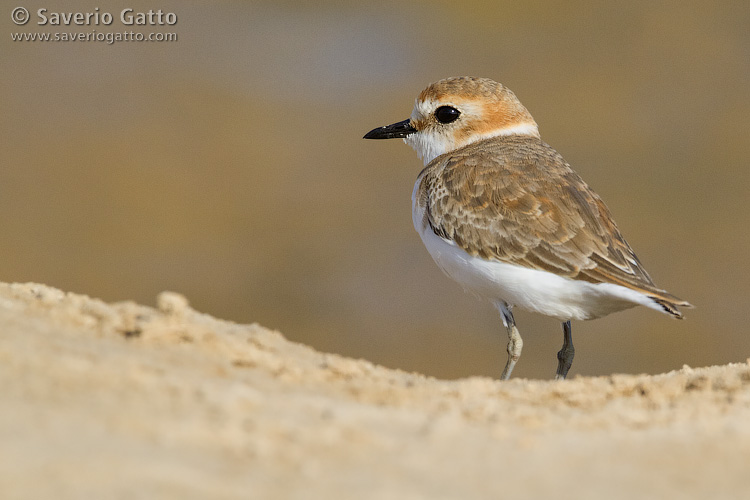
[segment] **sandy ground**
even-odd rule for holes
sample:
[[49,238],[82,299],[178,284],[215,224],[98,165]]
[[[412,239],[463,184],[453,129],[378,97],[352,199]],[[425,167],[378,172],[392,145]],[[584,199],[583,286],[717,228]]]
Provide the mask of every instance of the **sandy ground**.
[[515,379],[505,383],[484,378],[444,381],[376,366],[368,362],[317,352],[258,325],[237,325],[193,311],[184,297],[166,291],[157,298],[157,309],[126,302],[113,304],[35,284],[0,284],[0,490],[3,499],[258,498],[392,499],[481,498],[750,498],[750,366],[743,364],[683,370],[661,375],[579,377],[563,382]]

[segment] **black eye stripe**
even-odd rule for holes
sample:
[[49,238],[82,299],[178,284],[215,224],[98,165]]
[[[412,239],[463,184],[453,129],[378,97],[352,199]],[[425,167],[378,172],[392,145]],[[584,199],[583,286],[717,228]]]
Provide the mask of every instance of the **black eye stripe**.
[[439,106],[435,111],[435,116],[437,120],[441,123],[445,124],[450,123],[456,120],[461,115],[460,111],[453,107],[449,106]]

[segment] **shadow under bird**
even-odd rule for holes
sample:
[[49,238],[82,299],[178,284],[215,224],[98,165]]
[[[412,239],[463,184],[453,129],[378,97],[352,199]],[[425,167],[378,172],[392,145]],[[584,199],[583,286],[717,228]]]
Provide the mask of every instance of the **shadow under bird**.
[[415,150],[426,166],[417,177],[412,197],[413,223],[427,249],[439,267],[466,290],[489,300],[499,311],[509,336],[507,362],[501,378],[508,379],[521,354],[523,343],[512,313],[514,306],[559,319],[563,326],[563,347],[558,353],[557,379],[566,378],[574,357],[571,320],[594,319],[641,304],[676,318],[683,318],[678,308],[693,306],[656,286],[617,227],[606,205],[552,147],[541,141],[536,121],[510,90],[491,79],[458,76],[433,83],[419,94],[410,119],[374,129],[365,135],[365,139],[401,138]]

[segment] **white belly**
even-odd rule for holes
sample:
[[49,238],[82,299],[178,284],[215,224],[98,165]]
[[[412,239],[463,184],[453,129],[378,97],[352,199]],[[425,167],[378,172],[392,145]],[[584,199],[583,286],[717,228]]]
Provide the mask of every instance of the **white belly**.
[[413,213],[413,223],[428,251],[442,271],[456,281],[466,290],[497,304],[502,302],[564,321],[573,319],[577,320],[592,319],[641,304],[662,311],[649,297],[634,290],[614,284],[596,284],[564,278],[549,272],[531,269],[516,265],[472,256],[450,241],[436,235],[428,225],[423,224],[424,212],[415,201],[419,180],[412,195]]

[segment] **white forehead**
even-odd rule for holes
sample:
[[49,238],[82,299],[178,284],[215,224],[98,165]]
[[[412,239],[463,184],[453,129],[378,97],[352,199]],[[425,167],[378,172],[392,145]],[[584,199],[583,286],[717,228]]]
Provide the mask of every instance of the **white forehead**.
[[433,98],[421,99],[416,99],[414,107],[410,118],[415,121],[432,115],[437,108],[443,106],[451,106],[457,109],[463,114],[476,116],[481,115],[484,105],[480,100],[471,100],[463,99],[457,96],[447,96],[440,99]]

